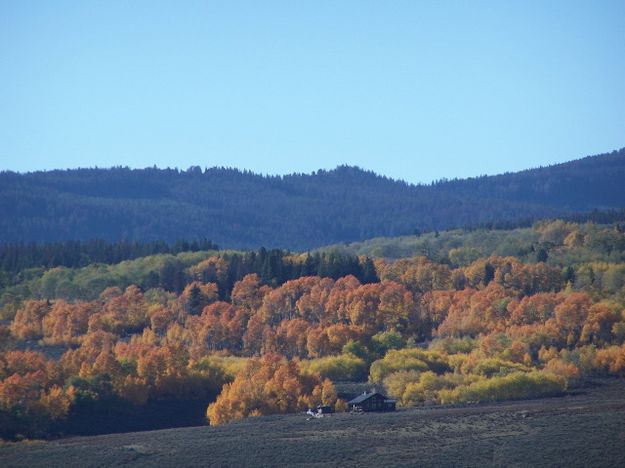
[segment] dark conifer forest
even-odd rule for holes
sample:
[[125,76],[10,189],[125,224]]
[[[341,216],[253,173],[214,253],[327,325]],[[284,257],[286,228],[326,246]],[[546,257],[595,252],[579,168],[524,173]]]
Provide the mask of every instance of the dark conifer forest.
[[264,176],[228,168],[157,169],[97,168],[24,173],[0,172],[0,242],[41,242],[102,239],[111,242],[159,241],[174,242],[180,239],[210,239],[225,248],[257,248],[261,246],[303,250],[334,243],[362,240],[378,236],[394,236],[459,227],[493,225],[512,226],[542,218],[621,208],[625,205],[625,149],[556,165],[514,173],[457,180],[444,180],[426,185],[414,185],[380,176],[356,167],[340,166],[333,170],[283,176]]

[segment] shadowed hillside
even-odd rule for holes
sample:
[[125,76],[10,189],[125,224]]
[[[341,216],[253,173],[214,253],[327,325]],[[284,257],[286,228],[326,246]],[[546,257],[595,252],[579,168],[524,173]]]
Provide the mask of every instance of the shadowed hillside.
[[356,167],[341,166],[333,170],[283,176],[264,176],[232,169],[193,167],[185,171],[152,168],[136,170],[126,168],[65,170],[21,174],[10,172],[0,173],[0,241],[48,241],[93,239],[142,241],[210,238],[224,247],[278,246],[283,248],[306,249],[332,243],[361,240],[378,236],[408,235],[415,232],[496,222],[516,221],[625,206],[625,148],[614,152],[548,167],[501,175],[439,182],[429,185],[413,185],[383,177]]

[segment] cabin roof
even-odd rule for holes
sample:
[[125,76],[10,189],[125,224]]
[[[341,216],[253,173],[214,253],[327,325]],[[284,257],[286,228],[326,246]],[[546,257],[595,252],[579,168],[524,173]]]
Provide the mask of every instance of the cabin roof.
[[361,403],[376,395],[379,396],[386,401],[389,401],[388,398],[380,393],[377,392],[367,393],[366,392],[349,401],[348,404],[356,404]]

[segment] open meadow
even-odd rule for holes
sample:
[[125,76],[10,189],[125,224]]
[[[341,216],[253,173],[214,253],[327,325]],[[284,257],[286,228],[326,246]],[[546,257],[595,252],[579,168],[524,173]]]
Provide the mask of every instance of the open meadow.
[[310,419],[303,414],[278,415],[252,418],[216,427],[197,427],[89,437],[77,437],[45,442],[10,443],[0,447],[0,462],[4,467],[30,466],[234,466],[462,466],[623,466],[625,462],[625,382],[618,380],[596,380],[589,386],[563,397],[459,407],[440,407],[400,410],[394,413],[336,414],[320,419]]

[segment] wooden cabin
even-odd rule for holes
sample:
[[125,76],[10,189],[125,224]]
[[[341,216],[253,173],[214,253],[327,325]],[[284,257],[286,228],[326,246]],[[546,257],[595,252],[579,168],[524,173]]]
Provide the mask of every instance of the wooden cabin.
[[372,412],[395,411],[396,407],[396,401],[389,399],[383,394],[377,392],[365,393],[347,402],[348,410],[359,412]]

